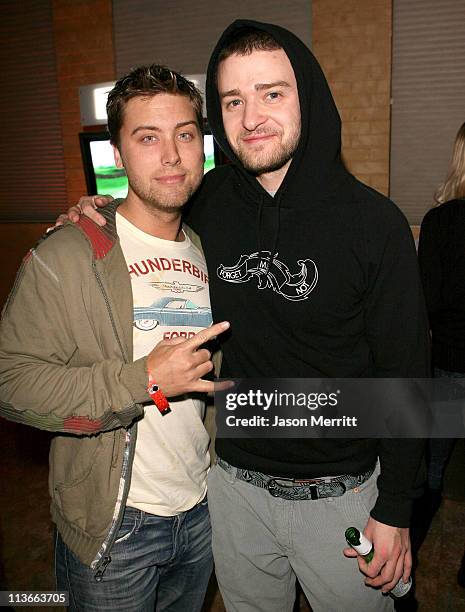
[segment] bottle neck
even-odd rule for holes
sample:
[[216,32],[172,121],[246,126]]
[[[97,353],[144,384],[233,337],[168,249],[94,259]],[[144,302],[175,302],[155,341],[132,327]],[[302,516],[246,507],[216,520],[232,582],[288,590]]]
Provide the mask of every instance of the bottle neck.
[[374,554],[374,548],[371,544],[371,547],[369,551],[365,554],[359,553],[363,558],[367,564],[370,563],[373,558]]

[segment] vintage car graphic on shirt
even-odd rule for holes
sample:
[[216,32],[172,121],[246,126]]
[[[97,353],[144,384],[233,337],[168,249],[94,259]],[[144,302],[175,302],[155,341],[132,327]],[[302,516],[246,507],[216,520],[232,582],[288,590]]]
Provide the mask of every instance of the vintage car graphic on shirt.
[[212,315],[210,307],[201,307],[189,300],[181,298],[164,297],[157,300],[147,307],[135,307],[133,324],[138,329],[144,331],[149,331],[155,329],[158,325],[163,326],[181,326],[200,327],[205,328],[210,326],[212,322]]
[[217,274],[220,279],[232,283],[242,283],[247,282],[254,277],[258,279],[258,289],[264,289],[269,288],[286,299],[292,301],[306,300],[315,287],[318,281],[318,269],[314,261],[310,259],[297,260],[297,264],[300,268],[295,274],[291,274],[289,267],[277,258],[278,252],[272,259],[270,251],[261,251],[247,255],[243,254],[234,266],[227,267],[222,264],[217,268]]

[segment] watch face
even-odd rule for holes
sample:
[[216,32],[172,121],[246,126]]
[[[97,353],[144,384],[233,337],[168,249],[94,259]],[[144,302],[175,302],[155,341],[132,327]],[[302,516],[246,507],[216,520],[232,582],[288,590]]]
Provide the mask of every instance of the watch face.
[[159,389],[159,388],[156,384],[152,384],[149,388],[149,393],[151,394],[156,393]]

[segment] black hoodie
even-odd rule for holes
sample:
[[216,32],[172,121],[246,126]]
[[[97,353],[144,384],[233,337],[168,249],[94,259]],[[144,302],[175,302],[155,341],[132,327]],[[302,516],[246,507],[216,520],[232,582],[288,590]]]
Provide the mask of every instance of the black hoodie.
[[[408,223],[392,201],[360,183],[345,169],[340,157],[340,119],[325,78],[310,50],[291,33],[278,26],[241,20],[226,29],[213,52],[207,73],[207,107],[210,127],[217,142],[233,164],[210,171],[194,200],[188,221],[201,236],[210,275],[210,287],[214,321],[230,320],[232,330],[223,343],[222,377],[426,377],[429,370],[427,325],[415,251]],[[280,43],[291,61],[298,85],[302,125],[300,141],[288,171],[274,198],[267,193],[254,176],[243,169],[226,139],[216,85],[217,58],[221,49],[238,30],[251,26],[269,32]],[[274,475],[303,478],[365,472],[380,458],[379,498],[371,515],[379,521],[396,526],[407,526],[424,448],[421,441],[406,440],[217,439],[217,454],[233,465]]]

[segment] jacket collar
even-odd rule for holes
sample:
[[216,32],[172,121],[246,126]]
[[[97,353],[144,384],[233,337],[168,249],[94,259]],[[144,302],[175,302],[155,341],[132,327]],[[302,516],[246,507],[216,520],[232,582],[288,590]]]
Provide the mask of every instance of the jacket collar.
[[96,260],[103,259],[113,247],[117,240],[116,225],[116,221],[115,217],[117,208],[123,200],[115,200],[99,211],[103,215],[106,220],[106,225],[102,227],[98,225],[86,216],[82,215],[77,224],[90,242],[94,256]]

